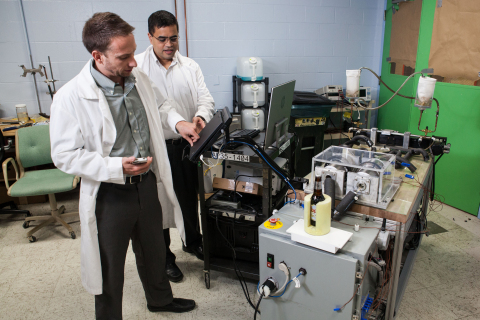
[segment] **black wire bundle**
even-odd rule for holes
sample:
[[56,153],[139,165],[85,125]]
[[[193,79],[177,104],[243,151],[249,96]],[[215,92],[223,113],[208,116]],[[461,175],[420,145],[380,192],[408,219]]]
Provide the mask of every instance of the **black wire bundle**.
[[258,311],[259,315],[260,313],[252,302],[249,293],[247,285],[242,273],[241,272],[236,263],[236,252],[234,247],[222,233],[218,223],[218,212],[216,215],[216,224],[218,231],[224,240],[225,240],[232,250],[233,255],[233,259],[234,269],[243,291],[246,298],[251,307],[255,309],[255,315]]
[[260,313],[260,311],[258,311],[259,306],[264,295],[263,296],[263,292],[260,296],[260,297],[255,308],[254,320],[256,320],[256,317],[257,313]]

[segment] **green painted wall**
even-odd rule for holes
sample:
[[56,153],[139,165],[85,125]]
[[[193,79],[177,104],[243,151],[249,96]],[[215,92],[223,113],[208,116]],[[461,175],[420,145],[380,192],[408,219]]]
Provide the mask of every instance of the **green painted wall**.
[[[447,137],[452,146],[450,154],[443,155],[436,168],[436,192],[445,197],[445,203],[474,215],[478,215],[480,200],[480,87],[467,86],[437,82],[434,95],[440,103],[440,111],[437,130],[434,135]],[[390,104],[379,110],[378,127],[382,129],[392,129],[400,131],[408,131],[414,134],[423,134],[417,129],[420,112],[413,105],[413,101],[396,97]],[[424,0],[422,6],[422,13],[420,27],[415,71],[420,71],[428,67],[432,31],[437,0]],[[385,27],[385,36],[383,52],[382,79],[393,89],[397,89],[407,76],[391,75],[389,71],[390,66],[386,59],[389,55],[392,11],[391,6],[391,0],[388,0]],[[431,130],[435,126],[435,112],[433,108],[424,112],[420,128],[424,129],[427,124]],[[415,96],[419,75],[400,91],[411,96]],[[384,102],[392,95],[383,85],[380,90],[379,104]]]

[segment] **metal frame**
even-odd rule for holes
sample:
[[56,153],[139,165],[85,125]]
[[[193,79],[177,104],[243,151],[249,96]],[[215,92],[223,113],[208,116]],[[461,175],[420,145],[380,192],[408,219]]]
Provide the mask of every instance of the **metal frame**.
[[[202,163],[200,160],[197,167],[198,179],[198,190],[200,205],[201,224],[203,237],[204,261],[204,277],[206,288],[210,289],[210,271],[213,270],[235,274],[231,259],[217,258],[210,256],[210,243],[215,240],[211,238],[210,230],[208,230],[208,222],[207,220],[208,210],[206,206],[203,169]],[[273,209],[277,208],[282,205],[286,194],[288,190],[288,186],[286,186],[275,195],[276,203],[273,202],[272,189],[272,170],[257,154],[250,157],[250,163],[261,163],[263,168],[262,170],[263,180],[262,207],[262,212],[265,219],[271,216]],[[259,268],[258,263],[237,260],[237,264],[245,277],[252,279],[258,279],[259,275]],[[293,172],[295,143],[293,134],[287,133],[287,140],[292,144],[284,152],[288,150],[289,168],[289,177],[292,178]],[[279,148],[265,150],[273,160],[280,155]],[[204,154],[205,157],[210,157],[212,152],[206,151]]]
[[[387,302],[386,316],[386,320],[393,320],[402,300],[418,251],[418,249],[410,252],[401,274],[400,273],[401,262],[406,234],[403,230],[409,230],[413,220],[409,217],[417,211],[421,203],[422,207],[422,214],[425,215],[427,213],[429,200],[428,193],[421,189],[416,198],[415,202],[410,211],[405,224],[398,222],[398,226],[395,233],[395,243],[393,259],[393,270],[394,276],[393,281],[393,285],[390,290]],[[432,181],[433,160],[432,158],[425,180],[427,181],[426,185],[431,187]],[[420,244],[423,236],[421,234]]]

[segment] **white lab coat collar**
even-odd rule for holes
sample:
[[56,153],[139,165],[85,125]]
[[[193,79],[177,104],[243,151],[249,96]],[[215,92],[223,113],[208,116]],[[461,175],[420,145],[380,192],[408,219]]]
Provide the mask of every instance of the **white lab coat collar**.
[[93,57],[82,69],[78,76],[79,78],[79,83],[83,84],[82,86],[78,86],[78,94],[80,98],[88,99],[90,100],[99,99],[100,89],[95,82],[92,75],[91,76],[90,67]]

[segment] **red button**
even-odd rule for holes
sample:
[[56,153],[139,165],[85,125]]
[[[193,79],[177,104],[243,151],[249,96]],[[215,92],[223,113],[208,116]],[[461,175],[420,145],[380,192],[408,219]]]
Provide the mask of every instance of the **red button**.
[[275,226],[277,222],[277,221],[281,220],[277,218],[270,218],[269,221],[271,226]]
[[267,262],[267,266],[268,268],[272,268],[272,263],[271,262]]

